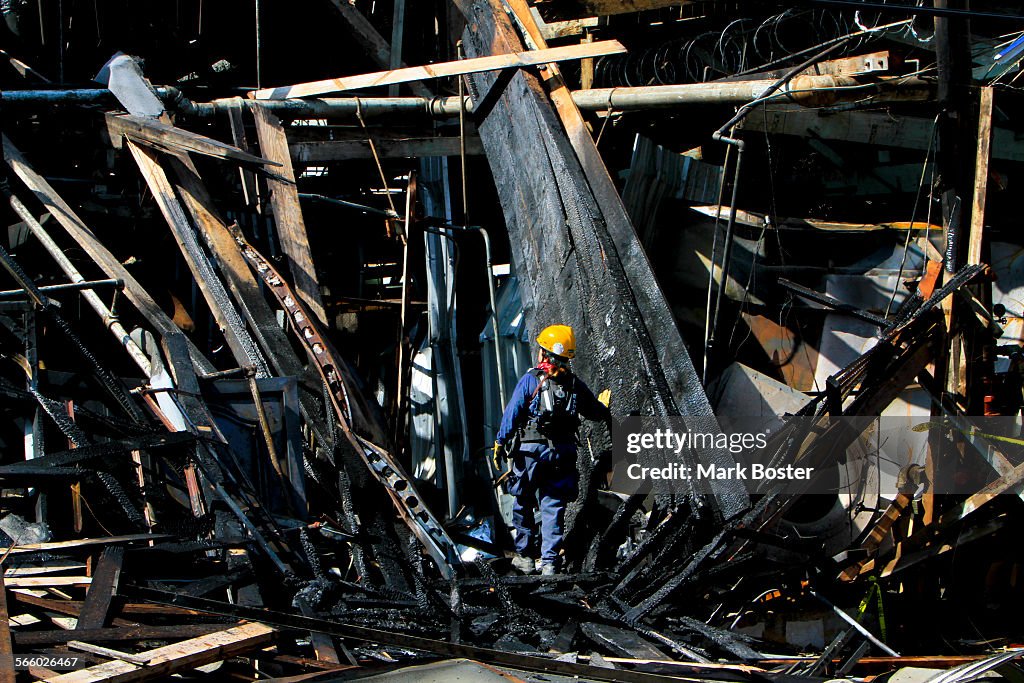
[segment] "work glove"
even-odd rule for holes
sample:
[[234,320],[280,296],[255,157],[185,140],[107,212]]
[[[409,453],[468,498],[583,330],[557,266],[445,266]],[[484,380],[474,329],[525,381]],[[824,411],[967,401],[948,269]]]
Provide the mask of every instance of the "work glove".
[[496,471],[501,471],[503,467],[503,462],[507,457],[504,446],[500,442],[495,442],[493,447],[492,460]]
[[607,408],[610,408],[611,390],[609,388],[602,391],[599,395],[597,400]]

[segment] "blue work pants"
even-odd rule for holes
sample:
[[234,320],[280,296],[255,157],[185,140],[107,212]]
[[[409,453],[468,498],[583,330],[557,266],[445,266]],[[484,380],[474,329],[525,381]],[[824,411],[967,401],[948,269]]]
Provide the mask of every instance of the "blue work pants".
[[[564,516],[567,505],[576,498],[578,491],[578,474],[576,468],[576,450],[574,445],[553,447],[542,443],[522,444],[512,460],[512,472],[508,487],[509,494],[515,497],[513,508],[513,522],[516,550],[520,555],[536,558],[539,553],[541,561],[558,563],[564,535]],[[536,512],[539,506],[541,528],[537,527]]]

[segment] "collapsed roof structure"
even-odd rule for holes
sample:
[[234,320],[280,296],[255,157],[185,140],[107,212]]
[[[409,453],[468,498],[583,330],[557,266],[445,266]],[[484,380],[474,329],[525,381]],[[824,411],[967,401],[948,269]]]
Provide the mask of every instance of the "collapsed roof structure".
[[[0,681],[212,679],[501,678],[629,681],[846,679],[955,680],[1019,676],[1021,445],[1022,247],[1012,189],[1024,152],[1015,118],[1024,18],[1011,3],[773,2],[482,0],[311,3],[300,12],[274,1],[87,4],[6,2],[0,97],[6,237],[0,244],[8,290],[0,292],[0,529],[4,538]],[[531,366],[530,334],[555,321],[574,326],[581,342],[573,370],[593,387],[612,389],[612,412],[626,424],[669,424],[686,434],[765,434],[757,467],[817,472],[805,481],[741,480],[752,456],[726,439],[640,454],[644,468],[717,473],[641,489],[622,485],[622,461],[609,462],[614,436],[598,425],[581,433],[579,498],[568,508],[565,574],[527,577],[510,571],[509,501],[486,454],[516,378]]]

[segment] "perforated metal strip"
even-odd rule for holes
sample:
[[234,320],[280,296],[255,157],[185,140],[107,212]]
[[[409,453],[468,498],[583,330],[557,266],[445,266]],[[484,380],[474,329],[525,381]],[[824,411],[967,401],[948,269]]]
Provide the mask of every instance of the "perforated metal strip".
[[321,334],[317,324],[288,284],[263,256],[240,236],[235,235],[242,253],[256,273],[285,310],[292,330],[302,343],[325,383],[328,397],[344,434],[377,479],[388,489],[401,517],[420,541],[424,548],[435,560],[442,575],[450,579],[461,562],[457,547],[440,523],[426,507],[416,491],[411,478],[386,449],[354,431],[354,417],[349,388],[346,384],[344,365],[336,350]]

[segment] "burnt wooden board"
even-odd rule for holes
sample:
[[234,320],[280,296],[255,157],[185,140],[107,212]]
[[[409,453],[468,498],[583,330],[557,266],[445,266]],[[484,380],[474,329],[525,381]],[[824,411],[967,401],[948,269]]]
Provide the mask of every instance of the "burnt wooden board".
[[95,629],[103,627],[109,614],[113,598],[116,592],[124,557],[124,546],[109,546],[102,551],[83,605],[79,615],[75,630]]

